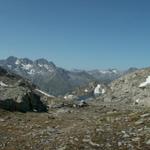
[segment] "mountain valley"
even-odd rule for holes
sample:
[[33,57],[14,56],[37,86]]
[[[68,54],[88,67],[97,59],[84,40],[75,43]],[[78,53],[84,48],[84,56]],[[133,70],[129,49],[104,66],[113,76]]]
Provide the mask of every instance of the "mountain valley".
[[79,70],[75,70],[69,71],[65,69],[58,67],[52,62],[42,58],[37,60],[33,61],[27,58],[19,58],[11,56],[6,59],[2,60],[0,60],[0,66],[10,71],[23,77],[24,78],[28,79],[42,90],[50,94],[55,96],[64,95],[69,92],[73,91],[75,88],[80,87],[87,85],[91,82],[94,82],[108,84],[112,81],[118,78],[127,73],[133,72],[134,71],[138,69],[136,68],[131,68],[127,70],[123,71],[120,71],[116,69],[100,70],[93,70],[89,71]]
[[[104,73],[111,74],[117,74],[116,80],[113,75],[110,82],[103,82],[94,77],[98,77],[98,73],[94,74],[85,72],[75,71],[70,72],[60,68],[57,68],[54,64],[42,59],[33,62],[27,59],[19,60],[12,57],[8,59],[10,63],[3,61],[0,64],[6,69],[0,68],[0,145],[0,149],[5,150],[31,150],[81,150],[103,150],[148,150],[150,146],[150,97],[149,93],[150,87],[150,68],[140,69],[132,69],[124,73],[117,73],[116,70],[110,70]],[[58,86],[65,87],[63,83],[74,83],[75,88],[67,92],[62,96],[51,95],[51,92],[46,93],[45,87],[34,85],[39,80],[43,84],[47,83],[45,79],[49,78],[54,79],[49,82],[53,88],[59,89]],[[32,77],[34,76],[38,77],[36,82]],[[78,85],[81,81],[85,84]]]

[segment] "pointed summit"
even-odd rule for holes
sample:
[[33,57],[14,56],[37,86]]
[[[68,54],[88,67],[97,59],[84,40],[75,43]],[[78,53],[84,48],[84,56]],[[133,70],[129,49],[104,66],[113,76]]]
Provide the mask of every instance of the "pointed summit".
[[13,64],[17,61],[17,57],[11,56],[6,59],[6,60],[8,64]]

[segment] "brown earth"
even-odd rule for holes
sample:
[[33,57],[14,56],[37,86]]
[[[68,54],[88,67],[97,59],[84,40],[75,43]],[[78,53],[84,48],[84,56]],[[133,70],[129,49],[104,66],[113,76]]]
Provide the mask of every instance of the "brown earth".
[[30,112],[26,113],[16,112],[11,112],[0,109],[0,150],[31,150],[29,149],[37,150],[150,150],[150,109],[141,107],[126,106],[109,104],[99,104],[95,102],[89,104],[89,106],[81,108],[74,108],[65,106],[60,108],[51,108],[48,113],[42,113]]

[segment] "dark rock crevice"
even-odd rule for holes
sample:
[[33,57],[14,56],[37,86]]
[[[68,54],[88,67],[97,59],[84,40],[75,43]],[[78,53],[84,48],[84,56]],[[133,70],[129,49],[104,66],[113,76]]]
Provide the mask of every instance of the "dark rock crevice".
[[23,96],[21,101],[20,103],[15,101],[14,99],[10,99],[0,100],[0,108],[11,111],[15,111],[26,112],[30,111],[31,113],[31,111],[42,112],[46,112],[48,111],[47,106],[43,103],[42,102],[40,99],[40,96],[39,96],[35,94],[28,94],[24,96],[24,98]]

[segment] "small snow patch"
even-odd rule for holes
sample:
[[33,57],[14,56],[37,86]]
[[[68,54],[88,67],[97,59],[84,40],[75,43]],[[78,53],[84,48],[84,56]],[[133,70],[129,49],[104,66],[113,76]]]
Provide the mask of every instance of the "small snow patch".
[[103,88],[102,87],[99,83],[94,90],[94,95],[97,96],[102,95],[100,94],[105,94],[106,92],[107,91]]
[[0,82],[0,86],[5,87],[9,86],[1,81]]
[[28,71],[28,74],[33,75],[31,74],[35,74],[35,70],[34,69],[30,69],[32,70]]
[[17,65],[21,64],[20,63],[20,60],[18,58],[15,63]]
[[71,94],[69,95],[64,96],[64,99],[68,100],[69,99],[73,99],[77,96],[75,96]]
[[7,65],[7,66],[10,70],[12,67],[11,65]]
[[145,82],[141,83],[139,86],[140,88],[145,87],[150,84],[150,76],[148,76]]
[[103,74],[110,73],[106,70],[100,70],[99,72]]
[[88,91],[88,89],[85,89],[84,92],[87,93]]
[[22,64],[22,68],[26,70],[30,70],[29,69],[33,67],[31,66],[33,65],[29,64],[24,65],[26,64]]
[[135,102],[135,104],[139,104],[140,100],[141,99],[136,99]]
[[106,90],[105,92],[105,89],[102,89],[102,94],[105,94]]
[[113,73],[117,74],[117,70],[113,69],[115,70],[112,70]]
[[99,83],[96,88],[94,90],[94,94],[100,94],[101,92],[100,93],[101,85]]
[[38,64],[39,67],[43,67],[43,65],[42,64]]
[[44,64],[44,67],[48,70],[49,70],[49,66],[46,64]]
[[44,68],[50,72],[53,72],[53,68],[52,70],[49,65],[45,64],[44,65],[40,64],[37,65],[41,68]]
[[53,95],[49,95],[49,94],[38,89],[35,89],[36,91],[48,97],[54,98],[54,96]]

